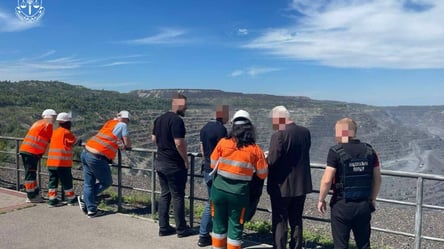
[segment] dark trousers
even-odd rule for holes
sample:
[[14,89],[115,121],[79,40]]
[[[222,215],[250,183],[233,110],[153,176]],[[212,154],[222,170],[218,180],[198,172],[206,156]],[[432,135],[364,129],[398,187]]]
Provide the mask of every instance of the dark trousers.
[[331,226],[335,249],[348,249],[350,235],[350,231],[352,231],[356,242],[357,249],[370,249],[370,238],[371,204],[367,201],[353,202],[351,201],[347,202],[343,199],[334,202],[331,206]]
[[21,154],[24,166],[25,176],[25,183],[24,185],[27,193],[27,197],[31,199],[34,198],[39,195],[39,187],[38,187],[36,178],[37,174],[36,174],[38,163],[40,159],[40,156],[38,156],[30,154],[23,153]]
[[156,168],[158,176],[161,189],[161,194],[159,202],[158,210],[159,216],[159,231],[166,231],[170,225],[169,222],[169,208],[171,203],[171,199],[173,199],[173,209],[174,217],[176,225],[176,230],[179,234],[187,228],[185,217],[185,203],[184,199],[185,195],[185,187],[187,179],[187,172],[184,167],[180,167],[172,168],[167,166],[163,167],[162,162],[156,162]]
[[287,244],[288,224],[290,225],[290,237],[291,235],[289,246],[290,249],[301,249],[303,242],[303,225],[302,216],[305,202],[306,198],[306,195],[295,197],[282,197],[279,195],[271,195],[272,213],[272,228],[274,244],[273,249],[285,249]]

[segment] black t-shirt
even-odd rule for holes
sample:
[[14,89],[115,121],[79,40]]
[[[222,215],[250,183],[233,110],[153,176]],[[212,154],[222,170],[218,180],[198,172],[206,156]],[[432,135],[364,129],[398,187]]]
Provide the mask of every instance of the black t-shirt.
[[154,125],[152,133],[156,137],[157,151],[157,160],[160,162],[172,163],[185,164],[181,156],[177,150],[174,140],[180,138],[185,138],[186,131],[184,123],[182,119],[178,114],[171,112],[167,112],[159,117],[154,121]]
[[210,120],[200,131],[200,142],[202,143],[204,152],[204,169],[207,171],[211,171],[210,164],[211,163],[210,158],[212,152],[220,139],[226,137],[227,135],[227,130],[222,123],[216,120]]
[[[343,146],[345,152],[351,156],[353,158],[358,158],[367,153],[366,146],[363,146],[363,142],[362,144],[359,139],[354,139],[349,141],[349,143],[344,143],[340,144]],[[332,167],[336,169],[335,176],[333,183],[337,183],[341,181],[342,171],[343,171],[339,155],[331,148],[330,148],[327,159],[327,166]],[[375,151],[373,149],[373,160],[372,160],[374,163],[373,167],[379,167],[379,160],[377,155]]]

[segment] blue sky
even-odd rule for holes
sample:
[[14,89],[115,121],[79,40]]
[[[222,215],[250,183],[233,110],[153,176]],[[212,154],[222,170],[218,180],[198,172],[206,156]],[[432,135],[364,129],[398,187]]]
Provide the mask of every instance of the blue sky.
[[0,80],[58,80],[95,89],[116,90],[122,92],[140,89],[177,88],[219,89],[226,91],[297,96],[378,105],[444,105],[444,1],[438,0],[273,0],[241,0],[199,1],[167,0],[157,1],[135,0],[73,0],[69,1],[43,0],[45,14],[38,22],[26,23],[15,15],[18,0],[1,0],[0,5]]

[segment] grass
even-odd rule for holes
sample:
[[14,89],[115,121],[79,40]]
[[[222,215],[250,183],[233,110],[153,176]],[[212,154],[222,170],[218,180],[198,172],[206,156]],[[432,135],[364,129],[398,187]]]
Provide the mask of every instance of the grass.
[[[331,236],[303,230],[303,234],[305,245],[314,245],[318,247],[316,248],[330,249],[334,248]],[[258,234],[254,237],[261,239],[265,238],[269,239],[269,236],[263,236],[266,235],[271,235],[272,229],[271,221],[255,220],[244,223],[244,228]],[[145,209],[151,208],[151,194],[137,192],[132,194],[123,196],[123,202],[131,206],[141,206]],[[111,189],[107,189],[102,194],[106,198],[101,199],[99,205],[99,209],[110,211],[116,211],[116,205],[118,197],[117,192]],[[195,203],[194,210],[194,215],[197,220],[201,218],[205,208],[205,203]],[[138,211],[134,212],[135,209],[126,209],[121,212],[137,215],[141,215]],[[190,212],[189,204],[190,203],[186,202],[185,212],[188,216]],[[153,220],[158,220],[158,213],[152,214],[150,211],[150,215]],[[391,249],[388,247],[372,246],[372,249]],[[353,249],[357,249],[353,241],[348,248]]]

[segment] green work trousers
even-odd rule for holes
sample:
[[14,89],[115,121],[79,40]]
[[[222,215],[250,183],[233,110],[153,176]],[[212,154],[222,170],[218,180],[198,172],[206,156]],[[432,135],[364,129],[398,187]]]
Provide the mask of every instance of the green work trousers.
[[[50,204],[52,200],[56,203],[55,198],[51,198],[51,196],[56,197],[56,193],[58,186],[59,181],[61,182],[62,188],[65,192],[68,191],[72,192],[73,184],[73,179],[71,169],[71,167],[48,167],[49,178],[48,183],[48,188],[50,192],[55,193],[53,194],[49,194]],[[70,200],[68,199],[69,202],[73,202],[73,204],[75,200]]]
[[247,194],[241,195],[227,192],[219,189],[213,186],[211,189],[211,200],[213,207],[213,233],[218,234],[227,234],[228,239],[241,241],[244,224],[244,218],[246,209],[249,204],[249,195]]
[[22,158],[24,167],[25,175],[25,184],[24,184],[28,199],[32,199],[39,195],[39,188],[37,184],[37,169],[40,158],[40,156],[38,156],[31,154],[25,153],[21,153]]

